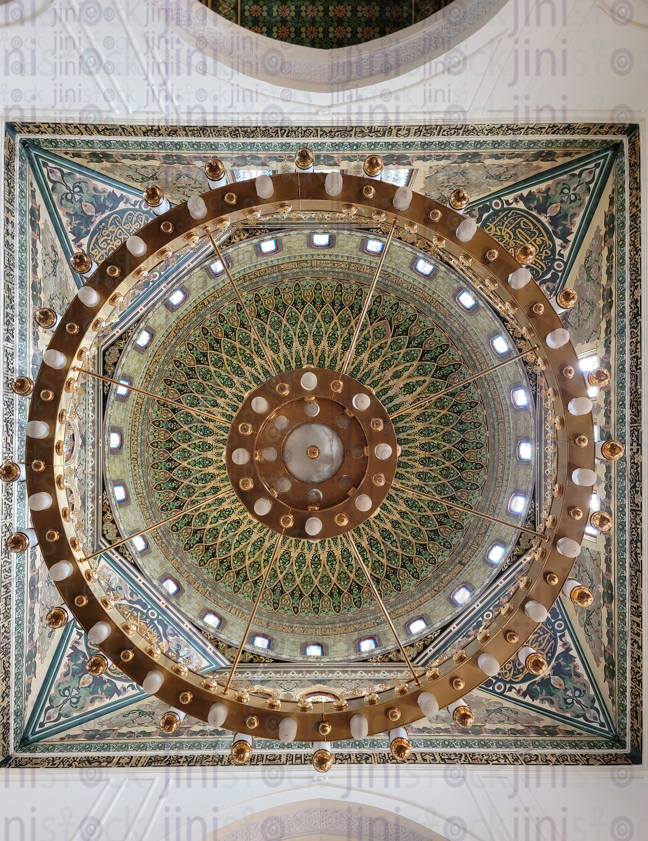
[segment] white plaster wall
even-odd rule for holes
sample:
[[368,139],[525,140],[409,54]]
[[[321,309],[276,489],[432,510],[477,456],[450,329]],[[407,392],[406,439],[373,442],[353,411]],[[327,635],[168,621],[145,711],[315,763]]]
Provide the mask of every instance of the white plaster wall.
[[[0,7],[0,107],[7,119],[159,124],[346,125],[376,123],[557,122],[638,120],[648,105],[648,0],[509,0],[487,24],[442,55],[432,50],[431,60],[404,74],[389,72],[369,85],[348,90],[331,85],[328,90],[316,92],[282,84],[280,70],[269,76],[268,67],[303,60],[304,49],[275,43],[268,49],[234,24],[216,24],[213,14],[195,28],[205,36],[198,36],[176,21],[181,11],[194,16],[206,13],[196,0],[10,0]],[[336,58],[325,51],[311,51],[324,68]],[[303,76],[319,77],[314,56],[312,68],[305,62]],[[377,43],[378,55],[394,40],[392,36]],[[395,38],[413,38],[419,24]],[[257,79],[235,69],[240,69],[258,68]]]
[[[209,841],[241,839],[275,841],[289,838],[290,817],[312,807],[330,811],[330,834],[317,827],[298,838],[313,841],[341,837],[335,813],[348,820],[347,839],[404,841],[408,838],[504,841],[640,841],[648,839],[648,776],[630,767],[605,770],[564,768],[544,769],[536,768],[383,766],[375,768],[348,766],[320,775],[310,768],[194,769],[190,771],[114,771],[91,769],[73,772],[35,770],[7,771],[0,780],[0,841]],[[373,837],[357,833],[357,817],[374,817]],[[375,817],[390,818],[389,832],[385,835],[383,822]]]

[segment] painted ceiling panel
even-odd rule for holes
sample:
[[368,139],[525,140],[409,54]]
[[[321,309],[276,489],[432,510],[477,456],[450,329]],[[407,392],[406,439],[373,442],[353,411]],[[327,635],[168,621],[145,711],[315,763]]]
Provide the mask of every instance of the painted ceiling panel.
[[[637,279],[629,276],[624,256],[627,243],[626,178],[638,162],[622,144],[593,136],[570,139],[547,134],[527,140],[505,136],[498,126],[479,136],[381,140],[386,165],[412,171],[410,185],[441,198],[460,185],[472,194],[471,210],[505,247],[529,237],[543,244],[535,270],[546,288],[575,288],[580,303],[565,319],[580,354],[595,353],[618,379],[593,396],[601,437],[624,438],[627,427],[624,384],[628,364],[625,328],[628,294]],[[608,762],[615,752],[626,762],[634,725],[624,699],[628,690],[627,618],[629,609],[626,568],[636,562],[636,553],[626,558],[626,466],[622,462],[599,468],[598,498],[601,509],[615,514],[615,532],[590,542],[576,562],[575,575],[593,591],[594,603],[587,612],[560,600],[534,642],[550,661],[547,674],[534,679],[513,662],[504,665],[499,675],[467,698],[477,721],[469,731],[460,731],[444,711],[432,722],[419,721],[412,729],[416,757],[452,762],[452,750],[497,754],[500,761],[516,762],[521,751],[576,752],[581,762]],[[20,168],[6,175],[18,185],[25,276],[16,279],[23,343],[17,350],[16,371],[26,358],[37,364],[49,337],[33,326],[33,310],[48,304],[60,311],[73,295],[76,282],[66,263],[76,249],[88,249],[98,260],[151,216],[140,196],[144,184],[159,183],[173,202],[205,190],[204,163],[215,153],[224,159],[232,180],[234,169],[267,168],[278,172],[290,170],[299,139],[259,137],[210,143],[190,138],[149,137],[144,150],[123,130],[122,137],[107,139],[100,134],[63,138],[49,127],[20,142]],[[187,717],[172,740],[160,733],[158,722],[165,707],[111,669],[94,678],[84,668],[92,647],[72,623],[59,633],[44,626],[44,614],[58,597],[35,550],[20,569],[25,591],[14,594],[18,601],[13,690],[19,704],[10,761],[18,764],[58,753],[57,764],[74,764],[75,756],[99,755],[128,763],[133,753],[184,752],[226,763],[231,737]],[[217,672],[233,654],[232,641],[217,639],[176,606],[146,576],[134,551],[104,554],[93,563],[97,577],[132,622],[144,628],[150,642],[171,651],[179,661],[204,674]],[[345,664],[340,668],[286,667],[267,658],[267,671],[255,681],[295,695],[308,690],[360,693],[401,676],[404,664],[394,652],[373,663]],[[80,485],[89,541],[106,545],[119,535],[95,449],[93,457],[70,465],[70,480]],[[422,664],[447,654],[485,622],[523,570],[510,563],[498,592],[460,626],[412,642],[411,654]],[[104,370],[118,373],[125,347],[147,319],[147,306],[132,301],[101,341]],[[355,172],[375,145],[361,137],[348,141],[327,137],[313,144],[319,165]],[[379,736],[362,744],[340,744],[350,762],[355,750],[385,752],[387,741]],[[83,449],[97,448],[102,432],[85,430],[80,439]],[[257,761],[270,762],[278,747],[270,742],[258,745]],[[238,675],[241,687],[255,682],[250,655]],[[203,269],[185,270],[184,278],[208,290]],[[104,390],[87,388],[87,398],[103,408]],[[308,745],[280,749],[303,762]],[[83,406],[76,423],[84,427]]]

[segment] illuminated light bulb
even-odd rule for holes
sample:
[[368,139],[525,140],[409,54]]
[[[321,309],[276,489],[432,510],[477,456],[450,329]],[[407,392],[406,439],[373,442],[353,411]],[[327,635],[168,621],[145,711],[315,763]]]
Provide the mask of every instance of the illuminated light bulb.
[[325,182],[325,190],[328,196],[338,196],[342,191],[343,187],[343,177],[340,172],[329,172],[326,177]]
[[557,541],[556,546],[557,551],[565,557],[577,558],[581,551],[581,545],[576,541],[567,537],[562,537]]
[[85,286],[78,290],[77,296],[84,305],[90,308],[96,307],[100,301],[100,296],[96,290],[88,286]]
[[439,705],[434,695],[428,692],[423,692],[419,697],[417,703],[422,713],[429,719],[430,719],[437,715],[439,711]]
[[549,347],[553,349],[560,349],[570,341],[570,332],[564,328],[557,328],[546,335],[546,342]]
[[592,411],[593,404],[590,398],[586,397],[577,397],[569,401],[568,406],[568,411],[575,416],[580,416],[588,414]]
[[360,714],[355,714],[350,721],[350,726],[351,734],[354,739],[363,739],[367,737],[368,731],[368,722],[365,716]]
[[545,622],[548,616],[548,611],[542,604],[533,600],[529,600],[524,606],[524,613],[533,621],[540,624]]
[[509,275],[508,282],[512,289],[518,290],[527,285],[532,279],[529,269],[525,268],[519,268]]
[[190,197],[187,202],[187,209],[192,218],[198,220],[205,218],[207,214],[207,207],[202,197],[196,194]]
[[408,209],[411,203],[413,195],[412,189],[408,187],[402,186],[397,189],[393,198],[393,205],[397,211],[404,211]]
[[455,234],[458,240],[462,242],[469,242],[474,236],[477,230],[477,224],[475,220],[470,217],[466,217],[457,228]]
[[280,722],[278,730],[279,739],[285,743],[293,742],[297,734],[297,721],[292,718],[285,718]]
[[73,567],[70,561],[64,560],[52,565],[49,570],[49,574],[52,580],[56,582],[62,581],[68,578],[73,573]]
[[270,500],[263,498],[258,498],[254,504],[254,512],[259,516],[263,516],[267,515],[270,511],[272,507],[272,503]]
[[304,527],[306,532],[310,537],[314,537],[322,531],[323,525],[322,521],[319,518],[313,517],[307,519]]
[[141,237],[135,235],[129,236],[126,241],[126,248],[134,257],[143,257],[147,251],[147,244]]
[[228,709],[226,705],[220,702],[217,702],[210,707],[208,714],[208,722],[211,727],[220,728],[226,720],[228,713]]
[[88,632],[88,641],[94,645],[97,645],[105,641],[111,633],[111,627],[109,623],[101,620],[93,625]]
[[142,687],[147,694],[155,694],[162,686],[164,682],[164,676],[162,672],[158,670],[150,670],[147,674],[142,683]]
[[26,435],[31,438],[42,439],[46,438],[50,433],[50,427],[45,421],[33,420],[27,423],[26,428]]
[[274,193],[274,185],[270,176],[264,175],[260,175],[255,179],[255,184],[257,195],[262,199],[270,199]]
[[49,509],[53,502],[52,496],[46,492],[37,492],[29,497],[28,504],[31,511],[41,511]]
[[490,677],[494,677],[500,672],[500,664],[492,654],[485,652],[479,655],[477,663],[480,670]]
[[361,494],[355,497],[355,505],[358,510],[365,512],[370,510],[372,506],[372,501],[370,497],[366,494]]
[[67,357],[60,351],[53,349],[47,349],[43,355],[43,362],[50,367],[56,369],[61,369],[65,367],[67,363]]
[[593,486],[597,481],[597,475],[593,470],[585,468],[577,468],[572,473],[571,477],[573,482],[578,485],[588,487]]

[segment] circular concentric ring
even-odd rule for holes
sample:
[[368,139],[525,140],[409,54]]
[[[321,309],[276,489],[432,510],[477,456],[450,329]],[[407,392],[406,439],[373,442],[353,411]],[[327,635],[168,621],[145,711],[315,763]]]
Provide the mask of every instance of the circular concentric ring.
[[[187,245],[183,235],[195,230],[200,238],[218,223],[223,231],[254,209],[264,216],[279,213],[277,205],[298,202],[300,209],[339,214],[348,219],[353,206],[356,219],[404,224],[434,246],[440,257],[468,276],[478,286],[498,295],[499,305],[515,317],[521,334],[537,345],[548,392],[558,420],[556,491],[546,522],[546,542],[536,547],[523,583],[485,631],[467,645],[461,658],[457,657],[399,687],[386,690],[367,706],[362,698],[322,705],[331,726],[330,740],[351,738],[351,717],[360,712],[367,718],[369,734],[389,730],[388,709],[398,706],[403,726],[422,717],[417,701],[423,691],[432,694],[441,708],[452,704],[487,677],[478,664],[479,654],[488,653],[500,664],[509,660],[537,627],[539,611],[526,608],[531,601],[547,609],[554,603],[578,553],[587,520],[569,517],[569,509],[589,510],[590,485],[576,480],[595,467],[592,412],[578,413],[588,390],[582,374],[567,377],[562,372],[578,370],[577,356],[568,336],[565,341],[561,320],[541,289],[530,278],[519,284],[520,264],[480,228],[468,240],[457,232],[464,221],[462,215],[416,193],[404,211],[394,209],[395,186],[374,181],[371,199],[362,191],[368,180],[345,175],[342,192],[333,200],[326,192],[324,174],[298,174],[273,177],[270,198],[259,199],[253,182],[234,184],[203,194],[200,219],[193,218],[186,203],[173,208],[138,232],[145,250],[136,257],[124,244],[99,267],[68,308],[55,331],[36,382],[28,420],[38,422],[38,436],[27,437],[26,456],[28,466],[41,461],[46,469],[26,468],[33,523],[45,561],[51,570],[57,565],[56,583],[68,609],[84,629],[90,630],[102,651],[139,685],[144,683],[168,705],[176,706],[182,693],[191,693],[185,712],[206,721],[216,699],[228,709],[223,725],[234,732],[246,732],[247,716],[257,715],[259,722],[254,734],[277,738],[267,720],[294,718],[298,740],[317,741],[321,715],[289,701],[269,712],[264,698],[231,690],[226,694],[218,682],[180,668],[172,660],[150,646],[105,597],[77,539],[62,478],[67,410],[82,373],[82,361],[114,307],[115,296],[124,296],[158,263]],[[52,543],[44,537],[50,529],[59,532],[60,539]],[[588,439],[585,447],[574,444],[579,435]]]

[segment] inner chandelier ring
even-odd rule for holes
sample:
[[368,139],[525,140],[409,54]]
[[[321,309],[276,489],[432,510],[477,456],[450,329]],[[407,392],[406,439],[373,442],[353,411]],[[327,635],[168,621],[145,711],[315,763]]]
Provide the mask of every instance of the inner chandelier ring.
[[391,488],[397,468],[398,446],[393,425],[387,412],[372,390],[352,377],[335,371],[310,366],[275,376],[249,392],[233,420],[227,440],[225,459],[232,487],[250,515],[274,531],[292,538],[318,540],[345,534],[375,515]]
[[[324,734],[333,742],[355,738],[354,717],[363,716],[369,736],[389,731],[395,720],[403,727],[420,720],[423,710],[449,708],[459,726],[469,726],[474,717],[462,698],[487,679],[487,672],[520,654],[568,581],[588,521],[572,512],[589,511],[596,453],[591,405],[574,346],[552,302],[523,266],[522,244],[515,257],[459,210],[469,201],[465,195],[448,207],[427,197],[387,183],[349,175],[298,172],[220,186],[164,211],[121,245],[99,267],[86,255],[76,255],[73,266],[85,282],[55,327],[35,383],[30,404],[25,471],[32,521],[41,552],[64,604],[51,610],[51,627],[61,627],[73,616],[104,659],[171,708],[236,733],[234,747],[255,736],[278,740],[284,721],[298,742],[319,742]],[[430,669],[413,666],[402,651],[412,674],[397,684],[362,697],[341,698],[318,706],[228,687],[247,638],[243,638],[231,671],[209,678],[178,663],[147,640],[109,597],[90,562],[107,548],[86,552],[65,492],[65,423],[75,394],[87,375],[114,382],[83,365],[101,330],[122,300],[157,266],[185,248],[211,244],[220,260],[223,241],[234,231],[261,220],[290,224],[293,205],[299,212],[323,215],[337,223],[368,226],[388,238],[365,302],[367,307],[392,235],[426,244],[438,260],[468,280],[496,311],[512,319],[527,363],[536,365],[541,386],[555,416],[557,436],[553,494],[527,555],[528,565],[490,621],[458,651]],[[359,327],[341,373],[312,368],[279,373],[256,331],[255,336],[275,376],[246,398],[230,428],[225,455],[231,486],[192,504],[186,510],[208,505],[223,493],[235,493],[249,512],[261,498],[272,505],[267,514],[252,513],[273,531],[265,555],[264,583],[288,541],[283,535],[315,537],[306,528],[309,517],[321,520],[323,532],[341,536],[372,587],[369,550],[357,546],[350,529],[374,511],[394,483],[398,452],[392,421],[367,389],[346,375]],[[306,442],[306,449],[316,447],[333,474],[315,482],[299,480],[300,466],[288,468],[297,444],[279,429],[280,447],[270,441],[270,428],[282,414],[296,430],[313,421],[345,441],[355,435],[364,452],[353,467],[337,466],[332,436]],[[16,394],[30,394],[31,382],[21,376],[14,383]],[[348,404],[357,393],[371,400],[367,411]],[[275,461],[287,468],[281,476],[263,450],[276,449]],[[334,425],[334,412],[349,417],[348,431]],[[147,527],[150,531],[183,515],[180,510]],[[257,413],[251,405],[256,397],[268,401],[267,411]],[[354,504],[366,490],[371,504],[366,512]],[[541,654],[526,658],[528,670],[541,667]],[[244,308],[243,298],[234,284],[226,259],[220,261]],[[391,447],[388,458],[376,458],[376,446]],[[143,399],[174,402],[138,389]],[[280,478],[291,480],[291,488],[279,489]],[[248,459],[233,457],[238,448],[246,451]],[[387,611],[384,619],[398,637]],[[319,412],[309,414],[306,407],[316,404]],[[216,424],[230,422],[214,414]],[[339,483],[348,474],[349,489]],[[246,762],[252,751],[240,751]]]

